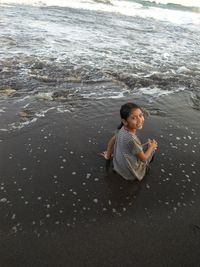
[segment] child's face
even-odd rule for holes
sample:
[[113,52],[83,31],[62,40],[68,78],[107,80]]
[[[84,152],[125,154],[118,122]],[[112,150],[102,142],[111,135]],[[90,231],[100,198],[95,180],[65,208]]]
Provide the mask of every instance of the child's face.
[[132,109],[132,110],[129,116],[125,121],[124,119],[124,125],[130,129],[130,130],[134,130],[141,129],[143,127],[144,121],[144,115],[142,111],[140,110],[142,109]]

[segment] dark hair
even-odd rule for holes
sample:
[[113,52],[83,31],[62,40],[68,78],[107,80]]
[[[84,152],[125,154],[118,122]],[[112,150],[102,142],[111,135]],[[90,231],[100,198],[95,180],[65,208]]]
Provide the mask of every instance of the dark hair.
[[[120,115],[121,119],[122,119],[126,120],[129,116],[130,115],[132,110],[135,109],[141,109],[140,106],[136,105],[138,104],[133,103],[129,103],[131,102],[127,103],[121,106],[120,111]],[[121,123],[118,127],[118,129],[121,129],[123,125],[122,121]]]

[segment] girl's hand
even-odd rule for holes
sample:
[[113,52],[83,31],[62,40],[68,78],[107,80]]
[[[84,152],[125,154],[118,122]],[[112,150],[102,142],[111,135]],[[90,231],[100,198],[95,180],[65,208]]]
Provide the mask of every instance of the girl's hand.
[[101,153],[101,156],[105,157],[103,158],[107,160],[108,160],[112,157],[109,156],[107,151],[105,151]]
[[155,141],[157,140],[152,139],[154,140],[149,139],[148,142],[149,147],[150,147],[154,150],[156,150],[158,146],[157,142]]

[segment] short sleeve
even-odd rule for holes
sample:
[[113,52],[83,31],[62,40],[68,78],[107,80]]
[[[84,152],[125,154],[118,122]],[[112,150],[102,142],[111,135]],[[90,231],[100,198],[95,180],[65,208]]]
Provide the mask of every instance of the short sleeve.
[[131,153],[134,154],[134,155],[139,153],[143,151],[141,144],[137,142],[134,138],[130,138],[132,139],[128,142],[128,146],[129,148]]

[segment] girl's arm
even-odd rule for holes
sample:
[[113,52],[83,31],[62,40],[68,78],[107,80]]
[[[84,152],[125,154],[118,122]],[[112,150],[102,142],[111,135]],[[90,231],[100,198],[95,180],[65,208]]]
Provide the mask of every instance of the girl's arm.
[[135,155],[142,161],[147,161],[152,154],[157,148],[157,146],[158,146],[156,141],[153,139],[154,140],[149,140],[148,143],[148,148],[144,153],[143,151],[138,153],[138,154]]
[[107,151],[102,152],[101,155],[107,160],[109,160],[112,156],[114,147],[116,140],[116,136],[114,135],[109,141],[107,147]]

